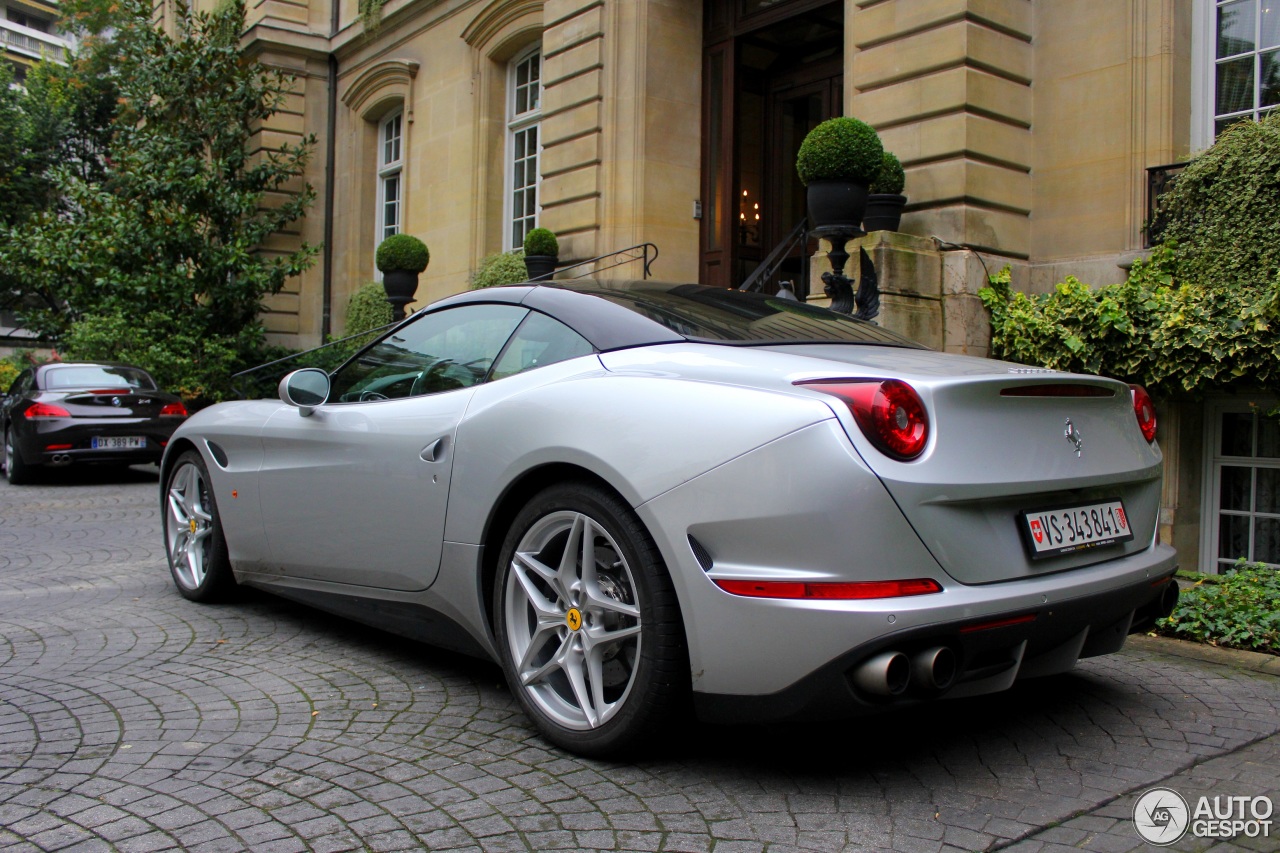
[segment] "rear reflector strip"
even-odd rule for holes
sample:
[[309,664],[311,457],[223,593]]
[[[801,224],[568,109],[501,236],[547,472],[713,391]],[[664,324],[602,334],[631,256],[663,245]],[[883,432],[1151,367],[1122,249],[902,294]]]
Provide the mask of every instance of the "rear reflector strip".
[[1050,385],[1033,385],[1009,387],[1001,390],[1001,396],[1010,397],[1027,397],[1110,398],[1116,396],[1113,389],[1089,385],[1060,384]]
[[68,450],[73,448],[73,444],[50,444],[45,447],[46,452],[47,451]]
[[1012,626],[1031,622],[1036,620],[1036,614],[1029,614],[1020,616],[999,619],[967,626],[960,628],[959,632],[963,634]]
[[941,585],[933,579],[917,579],[893,581],[851,582],[815,582],[727,580],[717,579],[714,583],[723,590],[732,594],[747,597],[799,600],[865,600],[912,596],[937,593],[943,591]]

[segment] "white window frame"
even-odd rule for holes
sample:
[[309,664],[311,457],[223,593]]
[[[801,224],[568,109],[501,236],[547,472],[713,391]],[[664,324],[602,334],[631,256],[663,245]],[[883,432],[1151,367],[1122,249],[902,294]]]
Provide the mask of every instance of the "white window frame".
[[[1215,139],[1216,99],[1216,68],[1218,64],[1216,40],[1217,28],[1217,8],[1234,0],[1197,0],[1193,6],[1191,144],[1194,152],[1210,147]],[[1255,41],[1252,55],[1255,61],[1254,104],[1251,114],[1255,119],[1274,108],[1260,109],[1257,100],[1259,81],[1257,74],[1260,54],[1275,50],[1276,46],[1262,47],[1257,37],[1261,30],[1261,13],[1264,6],[1262,0],[1254,0],[1258,13],[1255,17]],[[1276,0],[1266,0],[1274,6]],[[1236,59],[1247,54],[1239,54]]]
[[[1210,574],[1218,574],[1230,564],[1219,562],[1221,495],[1221,474],[1223,466],[1280,469],[1280,459],[1251,457],[1224,456],[1221,451],[1222,443],[1222,415],[1232,413],[1257,413],[1261,417],[1280,403],[1275,397],[1235,397],[1212,399],[1205,404],[1204,474],[1201,501],[1201,540],[1200,571]],[[1255,509],[1246,512],[1240,511],[1242,515],[1271,517],[1272,513],[1258,513]]]
[[[403,230],[405,187],[404,174],[405,156],[404,109],[398,109],[381,119],[378,125],[377,150],[377,200],[375,222],[375,246],[386,238]],[[394,213],[393,221],[387,223],[388,186],[395,186]]]
[[[507,123],[504,192],[503,245],[508,249],[522,248],[523,235],[538,225],[540,210],[542,137],[541,133],[542,67],[542,51],[540,42],[519,54],[508,64],[506,94],[506,119]],[[536,79],[526,86],[518,85],[518,69],[532,61],[536,70]],[[535,138],[532,154],[527,149],[522,156],[517,157],[517,146],[523,136],[526,141],[531,134]],[[532,93],[533,107],[520,110],[518,103],[522,88],[526,94]],[[520,187],[516,186],[517,160],[523,167],[524,181]],[[528,211],[527,193],[533,194],[532,215]],[[517,211],[517,194],[519,194],[523,210]],[[531,182],[527,179],[530,169],[534,175]]]

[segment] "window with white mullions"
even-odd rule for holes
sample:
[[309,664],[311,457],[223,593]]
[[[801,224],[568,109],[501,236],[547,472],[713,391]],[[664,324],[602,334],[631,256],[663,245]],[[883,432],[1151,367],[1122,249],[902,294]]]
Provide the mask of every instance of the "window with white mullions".
[[400,232],[402,225],[403,191],[403,112],[398,112],[382,121],[380,127],[378,165],[379,187],[377,235],[378,241]]
[[1212,472],[1209,478],[1213,521],[1207,531],[1207,563],[1219,572],[1229,569],[1240,559],[1268,564],[1280,568],[1280,419],[1266,415],[1268,405],[1247,409],[1221,404],[1211,409]]
[[507,191],[506,202],[509,248],[518,248],[523,245],[524,236],[537,225],[539,186],[541,95],[541,49],[536,47],[515,59],[509,66],[508,93]]
[[1215,137],[1231,124],[1241,120],[1256,120],[1280,105],[1280,0],[1216,0],[1214,5],[1212,99],[1213,133]]

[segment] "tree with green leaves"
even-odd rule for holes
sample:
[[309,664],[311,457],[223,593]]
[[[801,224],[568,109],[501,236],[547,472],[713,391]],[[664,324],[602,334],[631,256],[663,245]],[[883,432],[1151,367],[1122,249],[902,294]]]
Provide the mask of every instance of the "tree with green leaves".
[[[276,148],[261,147],[260,129],[282,105],[294,82],[287,75],[244,60],[239,49],[245,14],[244,0],[233,0],[208,13],[194,13],[180,3],[175,6],[175,36],[152,25],[150,3],[140,0],[109,5],[111,73],[120,97],[101,176],[71,164],[52,170],[53,188],[61,202],[0,233],[0,264],[21,281],[21,320],[26,327],[56,342],[68,337],[73,356],[96,357],[111,345],[100,331],[131,326],[141,337],[137,347],[158,361],[181,342],[184,351],[171,356],[192,361],[190,385],[215,400],[232,392],[226,374],[256,360],[265,335],[258,317],[264,299],[312,264],[317,248],[305,244],[286,254],[261,252],[263,242],[299,219],[315,198],[309,184],[296,189],[315,141],[309,138]],[[70,335],[75,325],[85,323],[90,334]]]

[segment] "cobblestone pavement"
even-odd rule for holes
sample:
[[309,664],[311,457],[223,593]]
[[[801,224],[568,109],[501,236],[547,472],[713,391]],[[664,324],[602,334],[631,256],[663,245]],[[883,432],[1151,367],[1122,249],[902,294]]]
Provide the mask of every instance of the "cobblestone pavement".
[[[1012,849],[1023,853],[1071,848],[1112,851],[1142,848],[1130,818],[1136,796],[1160,783],[1187,796],[1269,794],[1280,803],[1280,679],[1136,648],[1081,664],[1073,674],[1027,684],[1003,695],[839,724],[749,728],[690,726],[680,741],[655,743],[648,759],[628,766],[583,760],[548,747],[519,713],[496,667],[405,641],[256,593],[219,607],[190,604],[174,592],[161,551],[156,476],[144,468],[124,474],[79,474],[34,487],[0,486],[0,848],[22,850],[525,850],[752,851]],[[1274,840],[1241,838],[1217,848],[1277,849]],[[1200,850],[1212,843],[1188,837],[1174,849]]]

